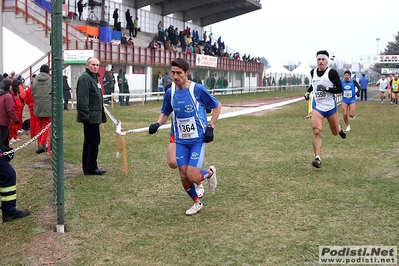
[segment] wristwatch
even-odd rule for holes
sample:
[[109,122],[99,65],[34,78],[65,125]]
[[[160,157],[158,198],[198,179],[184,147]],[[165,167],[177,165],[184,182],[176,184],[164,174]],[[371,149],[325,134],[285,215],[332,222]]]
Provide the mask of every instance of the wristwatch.
[[215,127],[215,125],[213,124],[208,124],[208,128],[209,127],[214,129]]

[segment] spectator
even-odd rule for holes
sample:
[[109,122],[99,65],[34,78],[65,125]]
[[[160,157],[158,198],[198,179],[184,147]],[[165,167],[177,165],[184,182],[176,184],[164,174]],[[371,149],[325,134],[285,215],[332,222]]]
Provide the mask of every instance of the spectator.
[[223,80],[223,88],[227,88],[228,86],[228,82],[227,77],[224,77]]
[[118,23],[118,19],[119,17],[118,13],[118,9],[117,7],[114,11],[113,15],[114,23],[114,27],[116,27]]
[[150,42],[148,48],[155,49],[161,48],[160,47],[157,41],[157,37],[154,37]]
[[[113,92],[114,94],[115,85],[116,81],[112,71],[105,71],[103,79],[103,83],[105,94],[106,95],[111,95]],[[107,103],[107,105],[110,101],[108,97],[104,99],[104,103]]]
[[[49,65],[42,65],[40,68],[40,72],[34,80],[33,79],[32,93],[34,101],[34,113],[37,118],[37,132],[40,132],[46,128],[46,127],[51,121],[52,112],[51,111],[51,88],[52,84],[51,77],[49,74]],[[49,128],[38,138],[38,148],[35,152],[39,154],[47,151],[48,145],[47,140],[49,136]]]
[[138,20],[139,20],[137,16],[136,19],[134,21],[134,28],[133,37],[136,38],[137,38],[137,34],[139,30]]
[[68,111],[68,102],[70,98],[71,100],[71,89],[68,83],[68,77],[64,75],[63,78],[63,90],[64,110]]
[[364,75],[366,74],[362,74],[362,76],[359,80],[359,83],[361,87],[361,100],[362,102],[364,97],[365,101],[367,101],[367,96],[368,84],[370,83],[369,79]]
[[201,54],[201,50],[199,45],[197,44],[195,44],[195,53],[197,54]]
[[[128,93],[130,92],[129,89],[128,81],[125,76],[122,69],[120,69],[117,77],[118,83],[119,93]],[[120,106],[124,106],[124,105],[128,106],[130,105],[129,103],[130,97],[128,94],[126,97],[122,95],[123,96],[119,96],[119,100]]]
[[84,3],[83,5],[82,0],[79,0],[77,4],[79,17],[79,21],[83,20],[82,19],[83,8],[87,5],[85,4]]
[[[14,109],[13,99],[10,92],[11,82],[10,80],[4,80],[0,82],[0,102],[2,103],[0,106],[0,153],[4,155],[0,157],[0,192],[1,202],[2,218],[3,222],[8,222],[12,220],[28,216],[30,213],[29,209],[21,210],[16,209],[16,173],[10,162],[14,155],[8,141],[9,133],[9,128],[11,121],[15,122],[19,122]],[[6,152],[11,152],[5,156],[3,153]]]
[[164,49],[167,51],[171,50],[171,46],[169,38],[168,40],[167,38]]
[[129,29],[129,23],[131,20],[130,10],[128,8],[125,13],[126,25],[126,29]]
[[129,36],[132,37],[134,36],[134,25],[132,19],[132,18],[131,16],[127,23],[127,27],[129,30]]
[[99,146],[101,141],[99,125],[102,123],[106,123],[106,118],[103,105],[103,99],[100,85],[98,82],[98,77],[99,59],[91,57],[86,61],[86,70],[79,78],[77,82],[76,94],[77,96],[77,122],[82,123],[83,125],[84,136],[82,156],[82,163],[83,173],[86,175],[103,175],[107,171],[97,166],[97,161]]
[[18,122],[13,121],[10,126],[9,129],[9,143],[12,144],[21,140],[18,138],[18,134],[19,124],[22,124],[22,119],[23,105],[21,100],[19,96],[19,86],[21,83],[18,79],[13,79],[11,83],[11,93],[13,97],[14,107],[15,113],[18,119]]
[[31,78],[31,84],[27,90],[26,89],[25,98],[25,102],[28,106],[29,107],[30,119],[30,137],[32,138],[37,135],[35,134],[37,133],[36,128],[37,128],[36,123],[37,119],[35,115],[34,114],[34,102],[32,94],[32,83],[36,76],[36,74],[33,74]]
[[124,33],[122,38],[121,41],[122,46],[123,45],[127,45],[128,43],[127,35],[128,34]]
[[121,22],[118,22],[114,28],[115,31],[117,31],[121,32],[122,30],[121,26]]
[[164,90],[164,80],[163,76],[161,72],[158,72],[158,76],[157,85],[158,83],[157,90],[158,92],[157,97],[157,101],[159,101],[160,96],[160,92],[163,92]]
[[0,82],[0,99],[2,104],[0,106],[0,147],[3,151],[7,151],[10,149],[9,142],[10,131],[9,127],[14,123],[20,123],[16,114],[14,104],[14,100],[11,91],[11,82],[9,79],[5,79]]
[[213,76],[215,75],[212,75],[210,83],[210,88],[211,90],[215,89],[216,81],[215,77]]

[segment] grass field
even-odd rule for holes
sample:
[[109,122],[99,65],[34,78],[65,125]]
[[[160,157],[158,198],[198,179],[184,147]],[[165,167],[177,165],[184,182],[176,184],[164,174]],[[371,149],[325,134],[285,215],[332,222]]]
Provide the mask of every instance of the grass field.
[[[345,140],[331,134],[325,121],[323,134],[322,169],[313,168],[312,130],[309,119],[305,119],[307,102],[302,101],[274,110],[219,120],[215,130],[215,140],[206,147],[205,166],[215,165],[218,171],[218,187],[215,194],[206,193],[203,199],[204,209],[197,215],[188,218],[184,213],[193,203],[181,187],[177,171],[167,168],[166,155],[169,136],[169,130],[160,130],[157,134],[133,133],[126,136],[127,141],[129,176],[123,176],[123,159],[115,160],[115,127],[110,121],[104,125],[98,162],[100,166],[108,170],[104,176],[84,176],[81,169],[82,126],[76,122],[76,111],[64,112],[65,134],[65,215],[67,232],[63,234],[53,232],[57,220],[53,212],[51,159],[45,154],[36,155],[34,143],[16,154],[13,164],[17,170],[18,207],[31,209],[31,216],[8,223],[0,223],[1,246],[0,251],[0,265],[318,265],[319,245],[335,246],[348,245],[398,245],[399,159],[398,145],[399,127],[399,108],[371,100],[366,102],[358,102],[356,120],[352,121],[352,129]],[[141,128],[155,122],[162,102],[151,102],[143,107],[139,104],[111,109],[112,114],[123,122],[124,129]],[[295,95],[298,91],[218,96],[223,104],[273,97],[285,97]],[[339,109],[341,125],[343,112]]]

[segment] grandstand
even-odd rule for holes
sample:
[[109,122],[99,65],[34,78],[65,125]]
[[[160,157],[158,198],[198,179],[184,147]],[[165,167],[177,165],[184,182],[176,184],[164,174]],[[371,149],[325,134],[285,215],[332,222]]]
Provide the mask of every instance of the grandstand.
[[[223,20],[261,9],[259,1],[241,0],[232,2],[220,1],[132,1],[123,3],[104,0],[92,9],[85,8],[83,12],[83,22],[77,19],[77,7],[75,3],[68,2],[63,5],[63,50],[93,50],[95,57],[99,58],[101,64],[100,75],[112,68],[116,71],[123,69],[128,79],[131,94],[156,91],[156,81],[157,73],[167,71],[171,59],[181,57],[190,62],[193,76],[205,82],[208,76],[227,77],[230,89],[244,87],[254,87],[262,85],[263,64],[258,62],[250,62],[219,57],[216,64],[212,66],[201,66],[197,64],[197,55],[183,52],[179,46],[176,52],[167,51],[162,47],[156,50],[148,48],[148,44],[158,32],[158,24],[160,20],[166,27],[172,25],[180,31],[188,27],[192,31],[197,31],[201,38],[205,27]],[[44,0],[29,1],[25,0],[10,1],[4,0],[3,5],[3,26],[9,28],[24,28],[27,32],[14,31],[28,42],[43,51],[44,56],[31,64],[21,73],[28,84],[31,75],[38,72],[41,64],[51,64],[50,40],[51,24],[51,3]],[[101,29],[113,23],[112,14],[117,7],[119,11],[119,20],[122,25],[122,32],[127,34],[125,12],[128,8],[132,17],[138,17],[140,30],[138,38],[134,38],[134,48],[119,44],[119,40],[103,41],[100,34],[93,34],[90,29],[101,33]],[[84,64],[64,64],[64,74],[69,75],[72,91],[76,86],[76,79],[84,69]]]

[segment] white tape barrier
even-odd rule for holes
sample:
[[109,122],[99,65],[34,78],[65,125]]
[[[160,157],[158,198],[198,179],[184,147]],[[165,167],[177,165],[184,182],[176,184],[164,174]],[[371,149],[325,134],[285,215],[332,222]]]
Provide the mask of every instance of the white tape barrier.
[[[275,108],[294,103],[305,99],[302,97],[299,98],[293,99],[277,103],[251,108],[246,109],[222,114],[219,116],[218,120],[237,116],[244,115],[256,112],[258,112]],[[122,132],[121,130],[122,128],[120,124],[120,127],[119,132],[117,128],[117,133],[123,135],[129,133],[148,132],[149,128],[150,127],[146,127],[137,129],[133,129],[126,131]],[[171,125],[172,124],[165,124],[161,126],[160,125],[159,129],[170,129]],[[209,122],[212,116],[208,116],[207,119]]]
[[104,110],[105,112],[115,125],[119,124],[117,123],[119,122],[115,119],[114,115],[113,117],[112,115],[106,107],[104,105]]

